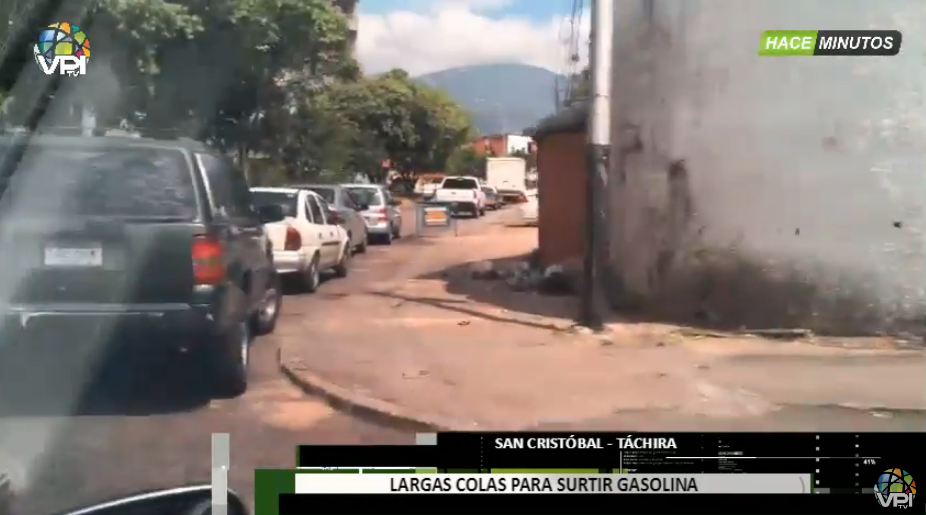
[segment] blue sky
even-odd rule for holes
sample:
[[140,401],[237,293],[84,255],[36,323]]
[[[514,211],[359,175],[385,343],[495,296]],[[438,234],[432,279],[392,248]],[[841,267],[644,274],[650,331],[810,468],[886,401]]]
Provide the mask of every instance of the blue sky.
[[[507,2],[499,2],[499,7],[483,11],[488,14],[500,16],[516,16],[525,17],[538,22],[548,21],[555,15],[568,15],[571,10],[571,1],[563,0],[511,0]],[[433,0],[359,0],[360,11],[365,14],[376,14],[381,15],[391,12],[402,10],[420,11],[425,10],[437,3]]]
[[[568,65],[566,40],[570,32],[569,16],[573,0],[359,0],[358,57],[366,70],[373,73],[394,68],[403,68],[416,75],[458,66],[505,62],[517,62],[544,67],[556,71],[564,71]],[[580,33],[587,34],[588,13],[580,17]]]

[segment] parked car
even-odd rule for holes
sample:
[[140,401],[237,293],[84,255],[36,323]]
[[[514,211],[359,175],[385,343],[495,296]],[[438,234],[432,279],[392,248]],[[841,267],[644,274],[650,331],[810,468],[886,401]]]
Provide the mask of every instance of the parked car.
[[526,192],[527,201],[519,204],[518,207],[518,211],[520,223],[526,225],[536,225],[539,220],[539,197],[537,189]]
[[332,270],[340,278],[348,275],[351,252],[347,230],[340,226],[341,218],[318,193],[303,189],[285,188],[252,188],[251,192],[257,207],[280,206],[287,217],[283,220],[265,226],[273,246],[273,257],[277,271],[281,276],[294,278],[304,291],[311,293],[318,289],[320,282],[320,274]]
[[443,177],[427,177],[419,179],[415,188],[415,193],[420,195],[425,200],[432,198],[443,179]]
[[525,189],[499,189],[498,192],[502,203],[506,205],[513,204],[521,204],[529,201],[529,190]]
[[366,223],[360,213],[367,210],[369,206],[357,204],[347,192],[343,186],[337,185],[296,185],[288,186],[294,188],[307,189],[318,194],[336,211],[341,215],[342,221],[341,225],[347,230],[350,240],[350,247],[353,253],[362,253],[366,251],[369,240]]
[[366,223],[369,236],[388,245],[392,243],[393,239],[397,239],[401,237],[402,220],[401,203],[393,198],[388,190],[382,186],[366,184],[348,184],[343,186],[349,194],[358,205],[365,205],[369,208],[361,212],[362,216]]
[[476,218],[484,215],[486,210],[486,199],[485,194],[482,190],[482,183],[477,177],[465,176],[445,177],[436,191],[432,202],[447,205],[454,214],[465,212]]
[[491,186],[483,186],[482,190],[485,195],[486,201],[486,208],[492,210],[498,210],[502,204],[501,199],[496,188]]
[[[153,140],[141,138],[34,135],[30,137],[0,136],[0,160],[16,172],[0,189],[0,259],[4,268],[4,290],[0,380],[7,381],[19,374],[47,374],[66,363],[61,373],[93,374],[99,371],[133,374],[156,363],[155,356],[187,361],[202,372],[196,376],[217,396],[238,396],[247,389],[250,351],[254,335],[274,331],[282,300],[269,242],[262,224],[277,222],[284,217],[278,206],[255,210],[245,175],[225,154],[190,140]],[[37,364],[44,355],[52,356],[52,363]],[[95,356],[82,354],[92,348]]]

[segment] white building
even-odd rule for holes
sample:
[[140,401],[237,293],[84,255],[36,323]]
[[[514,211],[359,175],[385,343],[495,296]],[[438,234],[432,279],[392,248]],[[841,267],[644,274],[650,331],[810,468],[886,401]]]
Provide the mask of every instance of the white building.
[[[614,68],[610,251],[617,291],[654,309],[736,325],[775,327],[791,325],[838,332],[881,331],[919,331],[926,323],[926,34],[926,1],[913,0],[630,0],[616,2]],[[770,29],[875,29],[899,29],[904,35],[901,54],[894,57],[758,57],[759,34]]]

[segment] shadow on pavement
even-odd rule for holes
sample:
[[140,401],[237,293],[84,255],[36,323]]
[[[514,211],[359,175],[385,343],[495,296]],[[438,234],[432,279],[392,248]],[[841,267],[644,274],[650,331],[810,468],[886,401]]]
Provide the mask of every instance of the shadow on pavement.
[[[433,273],[425,274],[417,279],[443,281],[446,293],[463,296],[475,303],[492,305],[508,311],[542,317],[565,318],[573,318],[578,314],[579,304],[579,296],[564,294],[546,294],[533,289],[523,289],[513,286],[503,277],[495,277],[487,279],[476,279],[472,277],[472,269],[475,262],[467,262]],[[493,271],[516,270],[519,263],[528,261],[532,258],[529,253],[490,260]],[[403,299],[410,301],[416,301],[450,309],[441,299],[431,299],[432,303],[425,299]],[[466,308],[458,307],[454,309],[466,314]],[[484,314],[473,312],[472,316],[487,317]],[[510,322],[503,317],[490,317]]]
[[164,365],[143,375],[114,375],[98,374],[93,377],[76,377],[72,374],[57,374],[50,370],[21,374],[7,374],[3,379],[0,394],[0,418],[30,416],[142,416],[193,411],[207,404],[211,399],[206,387],[189,367]]
[[[794,287],[791,293],[758,284],[754,278],[750,283],[754,298],[769,299],[769,305],[751,307],[740,302],[730,302],[724,305],[698,302],[690,297],[663,297],[646,303],[618,302],[606,319],[610,322],[678,325],[705,334],[718,334],[722,332],[745,333],[783,341],[790,341],[813,336],[821,344],[829,345],[887,348],[922,349],[926,341],[917,334],[923,330],[914,323],[903,324],[895,320],[882,319],[881,323],[896,323],[892,328],[881,326],[882,331],[870,330],[880,322],[873,317],[844,324],[835,319],[808,321],[804,324],[785,310],[788,305],[799,312],[809,312],[811,304],[801,304],[810,294]],[[493,305],[505,310],[539,317],[578,318],[580,303],[578,279],[571,281],[575,284],[569,293],[543,293],[542,289],[513,286],[503,271],[517,270],[520,263],[530,262],[532,253],[489,260],[493,271],[489,278],[473,278],[473,268],[477,261],[457,265],[419,278],[443,281],[446,293],[463,296],[475,303]],[[442,299],[403,299],[438,305]],[[847,302],[843,307],[846,312],[856,312],[855,305]],[[733,290],[750,289],[739,283]],[[486,316],[472,312],[472,316]]]

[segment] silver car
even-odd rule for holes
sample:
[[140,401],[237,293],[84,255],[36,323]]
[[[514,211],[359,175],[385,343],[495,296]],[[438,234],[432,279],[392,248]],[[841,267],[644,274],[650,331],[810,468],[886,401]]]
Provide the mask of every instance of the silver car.
[[370,208],[363,204],[359,204],[354,201],[352,196],[348,194],[343,186],[339,185],[300,184],[287,187],[311,190],[318,194],[333,208],[342,216],[343,220],[341,224],[347,231],[350,238],[351,250],[356,253],[362,253],[366,251],[368,239],[366,223],[360,213]]
[[367,230],[370,237],[386,244],[391,244],[393,240],[401,237],[402,215],[399,202],[391,196],[387,188],[378,185],[362,184],[348,184],[342,186],[356,203],[369,207],[360,213],[367,225]]

